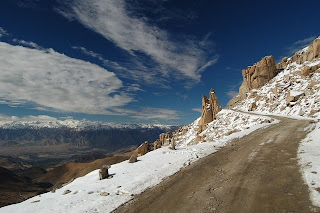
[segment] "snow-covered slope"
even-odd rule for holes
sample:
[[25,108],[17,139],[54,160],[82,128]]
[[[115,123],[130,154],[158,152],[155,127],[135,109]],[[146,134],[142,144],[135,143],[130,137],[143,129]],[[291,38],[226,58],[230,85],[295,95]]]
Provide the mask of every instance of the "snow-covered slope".
[[318,69],[311,75],[303,75],[302,72],[306,67],[314,67],[320,64],[320,59],[311,62],[307,61],[300,65],[295,62],[290,64],[281,72],[269,82],[258,90],[252,90],[247,94],[247,98],[238,103],[238,104],[234,109],[259,112],[265,114],[273,114],[295,116],[309,117],[316,118],[320,117],[320,69]]
[[150,124],[121,124],[115,123],[94,121],[90,121],[85,119],[81,120],[67,119],[62,120],[48,116],[44,115],[34,116],[30,116],[21,118],[13,116],[12,117],[0,115],[0,128],[9,129],[17,129],[30,128],[34,129],[45,128],[70,128],[78,130],[87,130],[110,129],[148,129],[157,127],[163,129],[168,129],[172,126],[167,125],[155,124],[154,125]]
[[[126,161],[118,164],[112,165],[109,172],[113,177],[112,179],[99,180],[98,169],[83,177],[77,179],[62,188],[57,190],[53,193],[51,192],[34,197],[21,203],[0,208],[0,213],[22,213],[29,213],[40,212],[45,213],[49,212],[62,213],[67,212],[71,213],[88,212],[110,212],[122,204],[132,199],[135,194],[139,194],[146,189],[159,183],[165,178],[177,172],[182,168],[200,158],[217,151],[219,147],[226,145],[231,140],[246,135],[260,128],[268,126],[273,119],[267,117],[244,114],[230,110],[223,110],[219,113],[218,120],[209,124],[209,128],[203,133],[208,134],[214,134],[222,131],[222,134],[213,138],[208,138],[206,143],[199,143],[194,145],[186,146],[189,137],[193,138],[197,125],[196,121],[191,125],[187,127],[188,129],[184,136],[180,141],[177,150],[171,150],[166,146],[148,153],[140,157],[138,162],[131,164]],[[211,128],[215,124],[220,125],[221,128],[216,130]],[[236,129],[243,130],[232,134],[225,134]],[[102,192],[109,193],[107,196],[100,196]],[[66,190],[70,190],[70,193],[63,195]],[[222,130],[223,125],[228,130]]]
[[199,118],[189,125],[184,127],[185,131],[182,131],[178,133],[175,138],[177,144],[181,146],[185,146],[202,142],[214,142],[218,141],[219,142],[227,136],[235,133],[240,132],[258,124],[271,123],[274,119],[265,117],[246,114],[246,113],[237,112],[233,110],[222,109],[216,116],[216,119],[206,125],[207,128],[198,135],[197,132],[199,128],[198,124]]

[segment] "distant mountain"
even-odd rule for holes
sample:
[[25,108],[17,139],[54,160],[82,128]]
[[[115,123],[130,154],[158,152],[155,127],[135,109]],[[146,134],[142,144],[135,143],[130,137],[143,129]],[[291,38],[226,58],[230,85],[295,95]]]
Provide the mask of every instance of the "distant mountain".
[[19,120],[15,119],[9,120],[0,120],[0,128],[5,129],[27,129],[58,128],[66,128],[75,130],[80,131],[89,130],[122,129],[151,129],[155,128],[164,129],[169,129],[173,126],[168,125],[154,124],[123,124],[107,122],[91,121],[85,119],[81,120],[68,119],[64,120],[60,120],[47,116],[39,116],[34,118],[34,120]]
[[70,119],[64,120],[60,120],[46,116],[39,116],[29,120],[23,119],[6,117],[0,121],[0,155],[16,155],[20,157],[24,155],[23,159],[34,161],[46,158],[67,158],[77,154],[81,154],[94,151],[100,151],[104,154],[117,152],[121,150],[125,151],[139,145],[145,141],[154,142],[158,137],[162,133],[174,130],[178,127],[173,126],[163,125],[137,124],[121,124],[83,120],[76,120]]

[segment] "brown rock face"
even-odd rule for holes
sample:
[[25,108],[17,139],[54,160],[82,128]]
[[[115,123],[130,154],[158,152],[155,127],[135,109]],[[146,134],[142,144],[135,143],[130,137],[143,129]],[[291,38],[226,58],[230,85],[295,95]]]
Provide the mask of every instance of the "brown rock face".
[[274,58],[273,56],[268,56],[263,58],[261,58],[263,59],[254,65],[246,69],[242,70],[242,74],[244,82],[246,82],[247,87],[249,90],[254,89],[258,89],[264,85],[271,79],[276,75],[276,68]]
[[292,57],[288,59],[284,58],[278,65],[277,63],[277,68],[281,68],[283,69],[289,64],[295,62],[298,64],[302,64],[307,61],[312,61],[313,59],[320,58],[320,37],[318,37],[306,48],[299,51],[295,53]]
[[216,115],[221,109],[219,102],[215,93],[214,90],[211,90],[209,94],[210,95],[208,99],[206,96],[203,96],[202,101],[202,111],[201,118],[199,122],[199,132],[201,132],[205,129],[205,125],[208,123],[212,122],[216,117]]
[[137,153],[138,151],[138,156],[140,156],[144,155],[151,150],[149,150],[149,145],[148,141],[146,141],[140,145],[137,150],[138,150]]
[[239,89],[239,95],[230,100],[227,105],[227,108],[231,108],[244,98],[246,98],[246,94],[251,90],[254,89],[258,89],[264,85],[270,80],[277,74],[277,68],[275,64],[274,57],[272,56],[267,56],[263,58],[260,61],[252,66],[250,66],[246,69],[242,69],[243,82]]
[[161,139],[157,139],[153,144],[153,149],[155,150],[161,148],[162,144],[160,140]]
[[170,140],[172,137],[172,133],[170,132],[166,132],[168,133],[164,133],[160,134],[160,139],[161,145],[166,146],[170,144]]
[[284,57],[281,62],[276,65],[277,70],[282,70],[286,68],[288,59],[287,57]]

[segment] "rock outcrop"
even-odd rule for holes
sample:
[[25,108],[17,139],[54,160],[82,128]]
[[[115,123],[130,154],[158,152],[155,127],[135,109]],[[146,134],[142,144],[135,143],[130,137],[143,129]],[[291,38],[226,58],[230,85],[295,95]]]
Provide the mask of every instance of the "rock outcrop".
[[222,109],[220,105],[214,90],[210,90],[209,97],[209,98],[204,95],[202,99],[202,112],[201,117],[198,124],[199,124],[199,133],[206,129],[205,128],[206,124],[211,122],[216,118],[216,114]]
[[164,133],[160,134],[160,140],[159,138],[161,145],[166,146],[170,144],[170,140],[172,137],[172,132],[166,132],[168,133]]
[[295,62],[298,64],[302,64],[307,61],[312,61],[313,59],[320,58],[320,36],[314,40],[309,46],[295,53],[295,55],[288,59],[286,63],[287,64],[289,64]]
[[[249,91],[253,89],[258,89],[264,85],[276,75],[276,67],[275,63],[274,58],[273,56],[267,56],[263,58],[260,61],[252,66],[251,66],[246,69],[242,70],[243,81],[243,86],[242,90]],[[245,93],[241,91],[238,93],[242,94]]]
[[140,145],[137,149],[138,155],[139,156],[145,155],[147,152],[151,151],[149,147],[149,143],[150,142],[146,141]]
[[239,89],[239,94],[228,102],[227,107],[228,108],[232,108],[238,102],[246,98],[246,94],[253,89],[259,89],[275,76],[276,76],[278,70],[275,63],[274,58],[273,56],[267,56],[263,58],[257,63],[255,64],[254,65],[242,70],[243,82]]
[[153,148],[154,150],[158,149],[162,147],[162,143],[161,143],[160,139],[157,139],[153,144]]

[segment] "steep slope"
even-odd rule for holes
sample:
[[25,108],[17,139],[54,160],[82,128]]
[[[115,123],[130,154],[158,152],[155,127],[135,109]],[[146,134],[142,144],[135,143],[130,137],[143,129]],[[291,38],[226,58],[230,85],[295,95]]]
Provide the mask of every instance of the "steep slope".
[[[276,65],[278,72],[276,76],[258,87],[252,87],[243,92],[242,88],[239,89],[239,95],[230,101],[227,106],[228,108],[258,112],[266,114],[277,114],[295,116],[311,117],[315,118],[320,117],[320,53],[320,36],[307,47],[299,51],[293,56],[289,58],[284,58],[280,63]],[[246,81],[244,77],[244,85]]]
[[38,194],[46,192],[46,190],[32,183],[32,182],[25,178],[21,177],[2,167],[0,167],[0,207],[14,203],[17,203],[34,196]]

